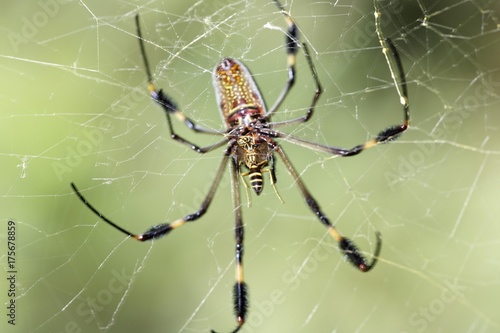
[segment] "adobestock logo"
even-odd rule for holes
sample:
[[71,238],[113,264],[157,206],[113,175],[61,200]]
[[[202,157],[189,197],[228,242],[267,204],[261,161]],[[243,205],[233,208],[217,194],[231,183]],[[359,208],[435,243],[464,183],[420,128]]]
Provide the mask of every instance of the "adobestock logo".
[[139,104],[144,98],[143,87],[146,85],[142,82],[141,85],[133,89],[127,91],[118,99],[120,108],[112,111],[108,118],[104,113],[103,118],[91,126],[85,127],[78,134],[78,138],[74,145],[67,145],[65,148],[65,155],[52,162],[52,169],[55,175],[60,182],[64,181],[83,163],[84,157],[92,154],[97,151],[105,139],[110,136],[117,130],[114,122],[113,117],[119,117],[125,119],[129,118],[131,113],[138,109]]
[[398,162],[392,170],[388,170],[384,172],[384,176],[392,190],[396,190],[400,184],[401,185],[416,175],[420,169],[425,167],[429,162],[430,157],[435,153],[440,144],[446,141],[448,136],[455,133],[465,124],[467,119],[480,115],[484,106],[495,102],[498,98],[498,90],[500,86],[500,82],[495,81],[491,74],[481,77],[474,89],[470,88],[470,94],[463,97],[462,104],[457,104],[457,107],[449,111],[439,119],[439,127],[434,128],[430,135],[431,141],[418,143],[413,150],[403,156],[399,156]]
[[278,307],[287,301],[287,293],[298,290],[303,282],[307,280],[313,274],[314,274],[321,265],[321,263],[335,258],[336,251],[334,247],[326,245],[320,244],[310,254],[307,260],[300,267],[295,265],[285,271],[281,277],[283,284],[282,288],[278,288],[274,289],[269,293],[268,297],[252,304],[243,331],[248,333],[259,332],[256,329],[264,324],[266,318],[270,318]]
[[63,5],[72,2],[71,0],[41,0],[37,2],[39,10],[34,13],[30,16],[23,16],[21,19],[21,26],[18,32],[9,32],[7,35],[8,40],[16,53],[18,52],[21,45],[29,43],[32,39],[36,37],[42,28],[43,29],[49,22],[53,18],[58,14],[60,9],[60,5]]
[[[104,135],[103,130],[92,128],[82,130],[83,136],[86,138],[78,140],[74,146],[70,145],[66,146],[66,156],[57,161],[52,162],[52,168],[59,181],[63,181],[65,174],[73,172],[83,161],[83,156],[89,155],[100,146],[103,141]],[[99,124],[99,128],[105,129],[109,131],[113,129],[113,125],[109,120],[104,120]]]
[[[343,40],[342,45],[343,53],[346,60],[350,61],[362,54],[370,45],[376,37],[376,30],[375,21],[371,20],[362,26],[358,25],[353,25],[349,30],[349,37],[350,35],[349,41]],[[381,25],[382,29],[391,25],[391,21],[390,18],[401,13],[403,9],[401,1],[391,1],[384,5],[384,1],[379,0],[382,12],[381,21]]]
[[[76,308],[77,315],[84,318],[84,322],[88,324],[95,321],[99,313],[105,310],[106,305],[110,304],[114,300],[118,298],[122,299],[125,295],[132,282],[133,274],[129,274],[122,268],[121,272],[114,270],[111,271],[112,276],[108,282],[107,287],[102,289],[95,293],[93,297],[88,297],[79,303]],[[88,332],[81,325],[81,321],[69,320],[57,333],[77,333]],[[117,311],[122,304],[118,304],[115,311]],[[108,326],[104,328],[109,328],[109,324]],[[113,320],[109,323],[112,324]]]
[[123,268],[121,272],[114,270],[111,271],[113,277],[109,281],[107,287],[98,291],[95,295],[95,297],[87,297],[86,300],[79,304],[77,308],[77,314],[86,318],[84,322],[89,323],[95,320],[94,318],[96,314],[104,310],[105,306],[111,303],[116,296],[122,297],[121,296],[129,286],[132,280],[132,275],[127,274]]
[[442,290],[440,296],[431,300],[426,306],[421,307],[410,315],[409,321],[410,325],[416,327],[418,333],[424,332],[428,327],[430,323],[436,320],[439,316],[445,312],[448,305],[454,302],[458,299],[464,297],[463,291],[467,288],[446,280],[444,282],[445,286]]

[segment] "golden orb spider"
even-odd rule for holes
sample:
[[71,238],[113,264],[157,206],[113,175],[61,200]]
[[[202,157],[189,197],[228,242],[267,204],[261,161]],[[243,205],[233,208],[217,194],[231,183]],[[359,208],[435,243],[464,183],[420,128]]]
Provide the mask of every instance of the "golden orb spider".
[[[312,117],[317,102],[323,90],[306,44],[299,42],[297,25],[278,0],[273,0],[285,19],[288,29],[285,35],[285,46],[288,57],[288,80],[277,100],[271,108],[267,109],[263,98],[249,70],[240,61],[230,58],[223,58],[215,69],[213,83],[221,116],[226,126],[226,131],[215,131],[199,126],[181,112],[172,98],[154,86],[141,32],[138,15],[136,18],[137,35],[148,81],[148,89],[153,100],[161,106],[165,112],[171,138],[189,147],[196,152],[203,154],[226,145],[222,159],[208,193],[197,211],[171,223],[162,223],[152,227],[142,234],[133,234],[111,221],[90,204],[73,183],[70,184],[80,200],[101,219],[123,233],[139,241],[145,241],[162,237],[188,222],[196,221],[207,212],[229,161],[231,166],[233,202],[235,214],[235,224],[234,228],[236,243],[235,255],[236,265],[236,282],[233,289],[234,307],[237,325],[232,333],[238,332],[244,324],[248,308],[248,292],[243,273],[243,252],[244,230],[242,219],[240,196],[240,179],[248,189],[244,176],[249,178],[250,186],[258,196],[263,190],[263,180],[262,173],[269,172],[271,185],[275,187],[276,179],[274,153],[278,155],[300,190],[308,206],[339,245],[341,251],[347,260],[362,272],[367,272],[375,266],[381,249],[381,235],[376,231],[376,244],[372,261],[368,262],[352,241],[341,234],[324,213],[303,182],[281,147],[274,139],[281,139],[308,148],[335,155],[346,156],[353,156],[380,143],[388,142],[395,139],[408,128],[410,118],[406,79],[398,53],[391,40],[384,37],[381,30],[380,19],[381,12],[375,0],[375,24],[378,37],[403,107],[404,119],[402,124],[388,127],[381,131],[375,138],[349,149],[325,145],[304,140],[276,130],[277,127],[306,122]],[[280,106],[294,85],[296,75],[295,66],[298,49],[303,51],[316,87],[311,103],[304,116],[280,122],[270,122],[272,115]],[[222,140],[210,146],[200,147],[181,137],[175,133],[171,118],[172,114],[195,132],[224,136]]]

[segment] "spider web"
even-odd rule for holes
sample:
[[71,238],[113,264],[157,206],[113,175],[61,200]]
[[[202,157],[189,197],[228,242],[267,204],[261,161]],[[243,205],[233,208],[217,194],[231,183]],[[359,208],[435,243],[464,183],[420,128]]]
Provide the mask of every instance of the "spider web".
[[[164,116],[148,97],[133,18],[139,12],[156,86],[165,89],[192,119],[209,128],[222,129],[211,83],[211,71],[224,55],[241,59],[252,71],[269,105],[273,105],[287,78],[283,17],[271,1],[119,1],[115,2],[44,0],[34,2],[5,1],[1,15],[3,41],[0,45],[0,68],[2,72],[0,139],[2,245],[7,238],[7,220],[16,221],[17,233],[16,326],[7,323],[7,284],[2,283],[3,316],[2,331],[45,332],[187,332],[230,331],[234,326],[230,291],[234,282],[234,255],[232,198],[227,174],[207,214],[197,222],[179,229],[160,241],[141,243],[130,240],[98,219],[73,194],[68,183],[75,182],[93,205],[125,229],[137,232],[195,211],[206,194],[222,152],[199,155],[169,139]],[[382,232],[383,246],[378,266],[368,274],[361,274],[342,260],[336,245],[304,203],[292,181],[278,160],[278,189],[286,204],[281,204],[267,182],[261,197],[251,196],[252,208],[242,208],[246,228],[245,277],[250,289],[250,309],[243,332],[499,332],[500,324],[497,314],[500,274],[498,206],[500,74],[500,9],[497,0],[431,1],[402,1],[381,1],[383,33],[398,47],[407,76],[411,109],[411,128],[398,141],[371,149],[353,158],[338,158],[282,144],[297,170],[330,219],[369,256],[374,247],[374,230]],[[381,129],[400,122],[403,116],[398,96],[375,34],[372,2],[368,1],[289,1],[284,4],[299,25],[302,40],[307,42],[325,91],[310,122],[285,130],[308,140],[350,148],[376,135]],[[284,121],[304,114],[313,96],[314,85],[302,53],[298,53],[298,82],[274,119]],[[215,143],[215,137],[192,133],[176,122],[178,133],[201,145]],[[1,261],[7,273],[7,246],[2,246]]]

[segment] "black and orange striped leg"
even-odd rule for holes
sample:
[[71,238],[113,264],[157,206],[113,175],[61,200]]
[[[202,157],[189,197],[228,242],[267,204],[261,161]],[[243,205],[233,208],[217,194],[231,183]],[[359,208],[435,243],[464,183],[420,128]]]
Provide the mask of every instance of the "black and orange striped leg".
[[286,52],[288,56],[287,64],[288,66],[288,79],[286,84],[275,103],[266,114],[265,117],[268,121],[272,115],[280,106],[288,94],[295,83],[296,73],[295,69],[296,61],[296,56],[300,47],[303,51],[316,86],[313,99],[305,115],[301,117],[280,122],[272,122],[273,127],[291,124],[305,122],[312,116],[317,102],[323,90],[309,52],[307,44],[299,42],[299,33],[297,25],[278,0],[273,0],[276,5],[280,10],[283,15],[288,26],[288,29],[285,36],[285,42]]
[[183,122],[187,127],[195,132],[216,135],[224,135],[224,133],[206,128],[197,124],[179,110],[177,105],[171,97],[164,93],[162,89],[158,89],[154,86],[151,72],[147,56],[146,55],[144,43],[140,27],[139,17],[137,14],[136,19],[136,25],[138,38],[141,52],[148,80],[148,90],[151,96],[164,110],[167,120],[171,138],[179,142],[188,146],[193,150],[199,153],[205,153],[222,146],[227,142],[226,138],[212,145],[204,147],[200,147],[181,137],[174,132],[171,115],[174,115],[178,120]]
[[277,144],[275,147],[275,152],[280,156],[284,163],[287,170],[291,175],[301,192],[307,204],[311,210],[328,230],[329,234],[338,242],[341,251],[349,262],[358,269],[363,272],[367,272],[373,268],[377,262],[380,253],[382,241],[380,233],[376,231],[376,245],[372,261],[369,263],[361,253],[353,241],[341,235],[337,228],[330,222],[327,216],[323,213],[315,199],[312,196],[301,179],[299,175],[288,159],[281,147]]
[[[316,150],[342,156],[354,156],[366,149],[387,142],[397,139],[402,133],[408,129],[410,121],[410,113],[408,93],[406,77],[400,56],[398,51],[391,39],[384,37],[382,30],[381,19],[382,13],[379,7],[378,1],[374,1],[375,9],[375,26],[381,49],[387,64],[398,95],[400,104],[402,105],[404,118],[402,124],[390,126],[380,131],[376,137],[364,143],[349,149],[318,144],[294,137],[290,135],[278,132],[273,133],[273,137],[278,138],[282,138],[292,143]],[[304,122],[308,121],[311,117],[314,111],[316,103],[320,95],[323,91],[314,65],[310,55],[306,44],[303,44],[303,50],[314,80],[316,85],[316,91],[311,104],[306,114],[301,117],[271,124],[274,127]],[[274,0],[283,13],[290,27],[290,31],[296,30],[296,26],[293,30],[291,27],[295,25],[290,17],[283,9],[277,0]],[[297,31],[293,36],[297,38]],[[298,47],[298,43],[294,46]]]
[[287,60],[288,74],[288,78],[285,86],[281,92],[273,106],[269,109],[265,116],[266,119],[270,119],[272,115],[280,106],[290,91],[293,86],[295,82],[295,73],[296,55],[298,51],[299,47],[299,42],[298,29],[295,23],[288,13],[284,9],[284,8],[278,0],[274,0],[274,2],[283,15],[288,26],[288,29],[285,35],[285,44],[286,52],[288,56]]
[[238,171],[238,166],[233,158],[231,165],[233,201],[233,205],[235,214],[235,223],[234,227],[235,237],[235,265],[236,263],[235,276],[236,281],[233,289],[234,309],[237,321],[237,327],[233,332],[235,333],[241,328],[245,321],[248,308],[248,299],[247,286],[244,281],[243,268],[244,240],[244,228],[242,220],[241,204]]
[[140,241],[145,241],[162,237],[166,235],[175,229],[185,224],[185,223],[195,221],[205,214],[211,203],[224,172],[227,163],[229,159],[229,149],[226,149],[224,156],[219,166],[217,173],[208,193],[205,198],[200,207],[197,211],[171,223],[164,223],[153,226],[145,232],[141,234],[134,234],[121,227],[106,217],[87,201],[87,199],[83,196],[74,183],[71,183],[71,186],[81,201],[95,214],[102,220],[128,236]]
[[[377,31],[382,51],[385,57],[398,94],[400,103],[403,108],[403,122],[397,125],[389,126],[379,132],[377,136],[372,139],[351,148],[343,148],[325,145],[309,141],[284,133],[277,131],[270,132],[269,135],[274,138],[280,138],[297,145],[323,152],[343,156],[354,156],[369,148],[371,148],[379,144],[389,142],[396,139],[409,128],[410,118],[410,111],[407,84],[403,67],[399,54],[395,46],[391,40],[383,37],[380,25],[380,18],[381,14],[377,7],[375,14]],[[279,124],[287,125],[296,121],[293,119]]]
[[[235,252],[235,260],[236,268],[235,275],[236,281],[233,290],[234,311],[236,316],[237,326],[231,333],[235,333],[239,331],[245,322],[248,309],[248,289],[244,280],[243,267],[244,239],[244,227],[242,222],[241,205],[239,183],[239,175],[238,177],[239,170],[238,166],[234,160],[232,160],[232,182],[233,202],[235,214],[235,224],[234,228],[236,245]],[[216,333],[213,329],[210,333]]]

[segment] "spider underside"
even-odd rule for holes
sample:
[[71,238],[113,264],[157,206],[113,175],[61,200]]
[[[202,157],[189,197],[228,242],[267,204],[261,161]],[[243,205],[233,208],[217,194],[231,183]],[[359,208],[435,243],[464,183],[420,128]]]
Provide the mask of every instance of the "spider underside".
[[[73,183],[70,184],[80,200],[101,219],[128,236],[140,241],[145,241],[162,237],[188,222],[196,221],[205,214],[211,203],[222,177],[227,164],[231,164],[232,191],[235,216],[234,228],[236,244],[235,252],[236,272],[236,282],[233,290],[235,315],[238,326],[231,332],[237,333],[245,323],[248,307],[248,290],[243,273],[243,250],[244,236],[239,189],[241,181],[246,188],[250,187],[258,195],[263,191],[263,173],[269,173],[270,183],[276,192],[275,154],[279,157],[297,185],[308,206],[339,245],[340,250],[348,261],[362,272],[368,272],[375,266],[381,249],[381,235],[376,231],[376,244],[372,261],[368,262],[352,241],[342,235],[323,212],[316,200],[312,196],[276,139],[281,139],[291,143],[333,155],[352,156],[378,144],[394,140],[408,128],[410,119],[408,97],[405,75],[399,55],[391,40],[384,37],[381,30],[380,19],[381,13],[376,0],[374,1],[376,31],[403,108],[404,118],[402,124],[387,127],[373,139],[349,149],[330,146],[312,142],[278,131],[278,127],[306,122],[312,117],[317,102],[323,90],[307,46],[299,41],[297,24],[277,0],[273,0],[284,18],[288,28],[285,34],[285,46],[287,57],[288,79],[276,102],[268,111],[265,102],[250,72],[244,64],[237,60],[230,58],[223,58],[215,69],[213,81],[218,106],[226,127],[225,131],[215,131],[198,125],[181,112],[172,98],[154,86],[139,23],[139,16],[136,16],[137,35],[148,81],[148,89],[152,98],[165,112],[168,127],[171,138],[189,147],[197,153],[204,154],[221,147],[225,146],[223,156],[209,190],[199,209],[195,212],[173,222],[160,224],[152,227],[142,234],[133,234],[111,221],[90,204]],[[271,117],[280,106],[289,93],[295,82],[296,72],[296,55],[301,48],[315,83],[315,89],[311,102],[304,116],[280,122],[271,122]],[[201,147],[177,135],[173,129],[172,115],[195,132],[223,136],[222,140],[210,146]],[[248,176],[249,186],[244,178]]]

